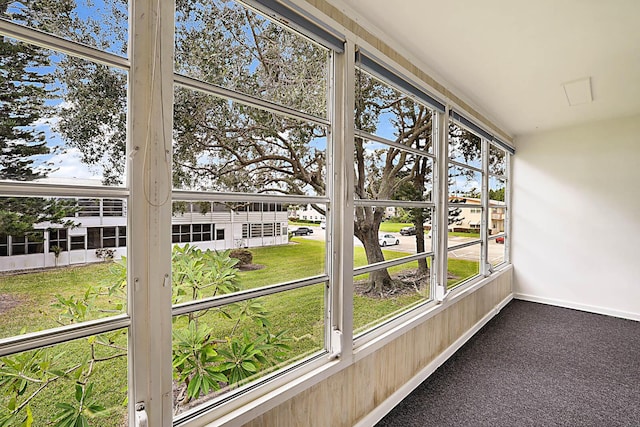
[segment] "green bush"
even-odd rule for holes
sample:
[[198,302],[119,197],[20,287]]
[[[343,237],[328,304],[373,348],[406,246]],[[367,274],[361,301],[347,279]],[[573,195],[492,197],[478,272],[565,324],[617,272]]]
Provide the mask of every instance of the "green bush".
[[247,249],[234,249],[229,253],[230,258],[237,259],[239,266],[248,265],[252,264],[253,260],[253,256],[252,252]]
[[[60,348],[48,347],[0,358],[0,427],[42,425],[52,425],[56,427],[99,425],[117,412],[102,401],[104,396],[94,392],[104,371],[109,371],[109,361],[126,361],[127,352],[126,339],[127,329],[123,329],[62,344],[69,352],[68,356]],[[174,318],[173,333],[173,372],[178,395],[174,403],[176,414],[192,401],[214,391],[238,387],[260,372],[280,362],[290,348],[284,331],[272,333],[267,311],[260,299],[250,299],[219,307],[202,310]],[[174,246],[172,257],[172,304],[239,291],[237,259],[230,257],[230,251],[203,251],[193,246]],[[51,305],[56,322],[61,325],[81,323],[92,318],[106,297],[111,306],[109,312],[121,313],[127,300],[126,287],[127,261],[124,257],[112,264],[111,273],[105,283],[90,286],[80,295],[55,295],[56,302]],[[223,334],[215,333],[209,324],[213,318],[230,320],[232,327]],[[47,400],[46,408],[37,407],[37,400]],[[66,393],[70,384],[75,388],[75,393]],[[246,328],[250,322],[256,328]]]

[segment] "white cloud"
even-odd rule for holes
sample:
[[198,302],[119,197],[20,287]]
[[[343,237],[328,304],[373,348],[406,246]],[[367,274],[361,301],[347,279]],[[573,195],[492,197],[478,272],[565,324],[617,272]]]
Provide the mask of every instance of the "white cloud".
[[70,148],[61,153],[57,154],[53,156],[48,160],[52,165],[55,171],[49,174],[49,178],[68,178],[81,179],[102,180],[103,171],[100,166],[89,166],[82,162],[82,156],[80,151],[76,148]]

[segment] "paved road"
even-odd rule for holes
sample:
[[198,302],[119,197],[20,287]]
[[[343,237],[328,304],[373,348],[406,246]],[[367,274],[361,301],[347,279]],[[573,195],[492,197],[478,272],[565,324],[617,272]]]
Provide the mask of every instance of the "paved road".
[[[400,242],[399,245],[387,246],[386,249],[414,254],[416,250],[415,236],[403,236],[398,233],[388,233],[397,237]],[[475,245],[455,250],[449,252],[449,258],[472,260],[479,261],[479,255],[480,245]],[[502,261],[504,254],[504,244],[497,244],[493,239],[489,244],[489,259],[491,263],[496,264]],[[326,241],[326,230],[321,229],[320,226],[312,227],[314,234],[306,236],[299,236],[295,237],[322,241]],[[477,238],[449,236],[449,246],[453,246],[474,240]],[[425,249],[427,252],[431,251],[431,239],[425,237]],[[354,246],[363,246],[359,240],[354,236]]]

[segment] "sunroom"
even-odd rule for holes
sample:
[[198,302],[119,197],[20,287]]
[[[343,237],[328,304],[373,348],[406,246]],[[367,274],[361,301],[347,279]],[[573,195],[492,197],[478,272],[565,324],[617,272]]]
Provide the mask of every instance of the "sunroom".
[[[636,320],[640,320],[638,270],[633,258],[640,208],[633,186],[640,174],[640,65],[622,57],[633,51],[638,29],[624,27],[640,10],[633,2],[622,2],[620,9],[591,5],[575,12],[566,4],[557,12],[583,33],[582,19],[606,16],[601,29],[622,53],[605,58],[601,44],[574,56],[553,51],[552,77],[511,63],[525,53],[506,51],[521,42],[529,54],[540,50],[537,18],[554,25],[545,37],[569,37],[544,1],[527,12],[490,5],[399,4],[329,0],[203,0],[185,1],[119,0],[38,1],[0,4],[1,91],[0,184],[0,425],[183,426],[224,425],[373,425],[515,298]],[[516,35],[489,48],[481,45],[510,31]],[[597,248],[599,270],[585,247]],[[544,86],[563,73],[555,88]],[[457,21],[456,35],[444,30]],[[616,71],[600,69],[604,60]],[[531,16],[519,25],[509,20]],[[539,74],[540,82],[524,82]]]

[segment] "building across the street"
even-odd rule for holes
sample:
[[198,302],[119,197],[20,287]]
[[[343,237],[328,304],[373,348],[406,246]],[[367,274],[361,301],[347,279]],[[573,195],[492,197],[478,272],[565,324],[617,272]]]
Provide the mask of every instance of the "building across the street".
[[[74,217],[65,218],[75,224],[71,227],[64,227],[59,224],[45,223],[36,224],[34,232],[18,236],[0,235],[0,271],[21,270],[98,262],[108,258],[119,258],[127,253],[127,205],[123,199],[100,199],[77,199],[77,210]],[[171,231],[173,244],[191,244],[203,249],[219,250],[288,244],[287,210],[280,203],[243,203],[229,204],[206,202],[175,202]]]

